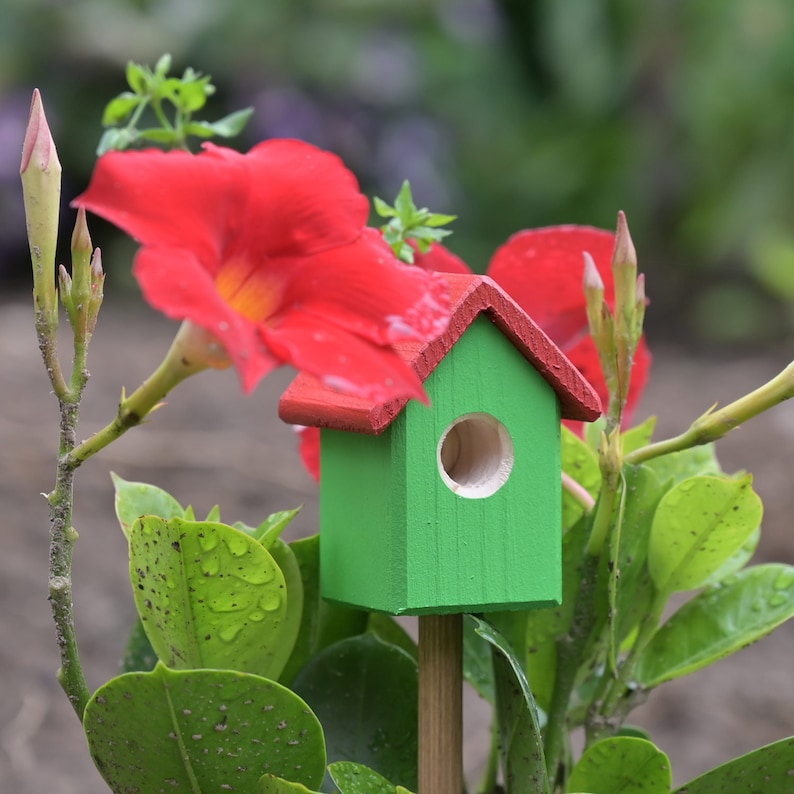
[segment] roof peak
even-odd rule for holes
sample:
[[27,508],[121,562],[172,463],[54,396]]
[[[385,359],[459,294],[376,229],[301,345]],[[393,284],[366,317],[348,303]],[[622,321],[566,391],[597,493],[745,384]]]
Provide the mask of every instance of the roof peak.
[[[600,399],[593,388],[562,352],[516,302],[489,277],[480,275],[442,273],[450,288],[451,312],[450,322],[445,332],[430,342],[404,342],[394,346],[398,354],[411,365],[423,383],[472,324],[481,314],[487,316],[502,333],[551,386],[560,401],[562,418],[592,422],[601,415]],[[308,373],[300,373],[285,392],[280,401],[279,414],[284,421],[294,424],[324,427],[376,435],[386,429],[407,404],[407,398],[381,402],[339,393]]]

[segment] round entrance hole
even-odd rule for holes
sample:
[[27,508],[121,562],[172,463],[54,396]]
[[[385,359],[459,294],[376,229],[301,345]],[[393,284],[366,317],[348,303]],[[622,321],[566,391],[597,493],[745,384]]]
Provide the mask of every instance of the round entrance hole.
[[440,476],[448,488],[460,496],[467,498],[485,498],[495,493],[507,482],[513,466],[514,452],[512,440],[505,426],[489,413],[469,413],[458,418],[450,424],[441,436],[437,450],[437,459]]

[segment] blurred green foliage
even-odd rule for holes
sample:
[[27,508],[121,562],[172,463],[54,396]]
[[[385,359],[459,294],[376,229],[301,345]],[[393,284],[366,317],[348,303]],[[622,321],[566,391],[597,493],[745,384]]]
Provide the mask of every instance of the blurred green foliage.
[[[167,51],[179,70],[189,66],[211,76],[218,90],[207,105],[210,118],[253,104],[255,116],[235,145],[244,148],[267,136],[296,136],[338,152],[356,173],[367,193],[393,196],[407,177],[419,205],[459,215],[449,246],[477,269],[484,269],[494,249],[517,229],[561,223],[584,223],[612,229],[618,209],[626,210],[652,300],[647,319],[653,335],[734,345],[774,341],[794,333],[794,4],[789,0],[299,0],[70,0],[0,0],[0,205],[5,210],[18,200],[15,169],[30,89],[40,87],[73,195],[84,187],[90,173],[104,104],[124,88],[124,69],[129,60],[152,65]],[[6,213],[0,243],[6,251],[15,210]],[[112,279],[113,259],[104,257]]]

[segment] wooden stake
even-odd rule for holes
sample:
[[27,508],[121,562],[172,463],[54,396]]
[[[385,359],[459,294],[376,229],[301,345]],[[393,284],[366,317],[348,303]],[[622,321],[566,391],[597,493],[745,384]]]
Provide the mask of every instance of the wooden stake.
[[419,663],[418,772],[419,794],[461,794],[463,789],[462,754],[462,614],[446,615],[419,615]]

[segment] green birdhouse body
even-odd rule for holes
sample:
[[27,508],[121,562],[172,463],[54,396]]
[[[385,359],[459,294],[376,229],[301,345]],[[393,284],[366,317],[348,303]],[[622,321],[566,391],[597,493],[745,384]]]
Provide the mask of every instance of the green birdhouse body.
[[561,500],[560,417],[591,420],[601,413],[598,398],[580,374],[520,308],[490,280],[481,276],[447,275],[454,303],[449,329],[442,337],[424,346],[406,345],[400,351],[422,378],[431,403],[429,407],[415,401],[380,404],[335,393],[306,374],[299,377],[282,398],[281,415],[288,421],[321,427],[321,591],[325,598],[355,607],[394,614],[476,612],[558,604],[561,599]]

